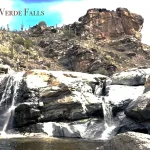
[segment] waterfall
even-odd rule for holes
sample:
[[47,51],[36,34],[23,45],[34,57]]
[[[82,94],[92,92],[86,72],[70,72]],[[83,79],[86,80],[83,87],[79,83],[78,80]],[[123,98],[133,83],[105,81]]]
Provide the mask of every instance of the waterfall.
[[104,140],[109,139],[113,134],[113,130],[114,130],[116,126],[114,122],[113,121],[112,108],[110,104],[109,100],[107,96],[103,97],[102,98],[102,104],[104,119],[104,126],[105,130],[103,132],[101,136],[101,139]]
[[112,115],[112,108],[109,102],[109,99],[107,98],[105,97],[107,96],[103,97],[102,98],[102,104],[104,119],[104,124],[105,128],[106,128],[110,127],[113,123],[113,121],[112,118],[113,120]]
[[101,138],[99,139],[104,140],[109,139],[113,134],[113,130],[114,130],[116,126],[114,122],[113,121],[112,109],[109,99],[109,97],[105,95],[107,95],[106,87],[107,85],[106,80],[104,80],[102,85],[100,84],[95,87],[95,95],[99,97],[102,101],[102,105],[104,120],[104,130],[101,135]]
[[[2,136],[5,136],[6,135],[6,131],[10,120],[11,119],[11,115],[12,117],[14,112],[16,101],[18,96],[18,92],[19,86],[23,78],[23,76],[24,72],[20,72],[18,73],[10,74],[7,81],[6,86],[1,99],[0,106],[3,105],[4,102],[6,105],[6,107],[10,107],[8,108],[7,109],[3,115],[4,116],[6,116],[4,122],[3,127],[1,133]],[[7,101],[9,97],[10,99],[11,97],[11,105],[9,106]],[[11,96],[12,91],[11,90],[13,86],[13,93]]]
[[0,103],[0,107],[4,101],[5,103],[6,101],[6,106],[7,104],[7,100],[10,96],[11,92],[11,88],[13,85],[13,75],[9,75],[6,85],[5,89],[2,96]]

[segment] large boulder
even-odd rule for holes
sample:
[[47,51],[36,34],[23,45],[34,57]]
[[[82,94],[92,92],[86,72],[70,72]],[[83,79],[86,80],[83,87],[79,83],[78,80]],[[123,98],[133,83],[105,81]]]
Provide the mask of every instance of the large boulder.
[[149,150],[150,148],[150,135],[139,133],[132,132],[128,132],[126,133],[120,134],[116,136],[109,141],[104,145],[104,149],[107,150]]
[[150,120],[150,91],[143,94],[143,95],[139,97],[136,101],[131,102],[125,111],[126,116],[140,121],[145,121]]
[[138,98],[136,101],[131,102],[125,111],[126,116],[130,117],[130,118],[142,121],[149,121],[150,119],[150,114],[149,116],[150,112],[150,87],[149,89],[150,85],[149,84],[150,78],[148,77],[145,83],[145,86],[144,93],[139,97]]
[[[32,71],[27,71],[24,75],[23,85],[22,89],[20,93],[22,93],[20,102],[21,104],[16,107],[15,112],[15,119],[16,126],[22,126],[28,124],[40,122],[56,121],[77,120],[87,118],[94,116],[103,116],[102,109],[101,100],[100,98],[103,82],[107,77],[99,74],[90,74],[75,72],[50,71],[42,70],[30,70]],[[37,116],[32,117],[34,111],[38,111]],[[96,90],[97,85],[99,89],[98,95],[95,94]],[[21,111],[20,107],[25,106],[25,111]]]
[[113,74],[111,78],[112,80],[112,84],[124,85],[135,86],[144,85],[146,81],[147,75],[150,75],[150,70],[148,69],[142,69],[134,68],[136,69],[131,69],[124,71],[120,73]]
[[120,123],[117,128],[118,128],[117,134],[124,133],[130,131],[138,132],[148,134],[150,133],[150,124],[149,120],[148,122],[139,122],[127,117],[124,115],[123,116],[120,122]]
[[113,113],[115,114],[120,111],[124,110],[129,104],[130,102],[134,101],[140,96],[141,96],[144,90],[144,86],[135,86],[119,85],[110,85],[106,86],[106,91],[107,99],[109,99],[109,103],[112,105]]

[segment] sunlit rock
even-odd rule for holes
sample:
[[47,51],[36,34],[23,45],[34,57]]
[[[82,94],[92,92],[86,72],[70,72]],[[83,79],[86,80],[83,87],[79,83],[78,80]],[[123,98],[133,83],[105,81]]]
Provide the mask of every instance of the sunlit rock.
[[136,119],[141,121],[145,121],[150,120],[150,91],[143,94],[143,95],[139,97],[136,101],[131,102],[125,111],[125,114],[129,117],[133,119]]
[[130,102],[134,101],[140,96],[141,96],[144,90],[144,86],[135,86],[119,85],[110,85],[106,87],[106,90],[107,96],[113,108],[113,113],[115,114],[119,111],[123,110],[128,106]]
[[140,133],[132,132],[128,132],[126,133],[120,134],[110,140],[111,141],[106,142],[105,146],[104,147],[105,150],[121,150],[119,149],[126,150],[141,150],[141,149],[145,150],[149,150],[150,148],[150,135]]

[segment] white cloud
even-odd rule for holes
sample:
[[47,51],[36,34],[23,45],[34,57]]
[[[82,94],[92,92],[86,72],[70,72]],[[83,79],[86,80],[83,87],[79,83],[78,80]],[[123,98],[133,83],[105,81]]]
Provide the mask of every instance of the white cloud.
[[[1,9],[5,8],[7,10],[13,10],[13,1],[11,0],[3,0],[3,2],[1,2],[0,7]],[[12,18],[12,16],[4,16],[0,15],[0,21],[1,19],[0,23],[0,27],[3,27],[1,26],[6,27],[7,25],[8,24],[11,22]]]
[[68,1],[57,3],[54,4],[49,7],[50,11],[57,11],[61,13],[63,21],[62,24],[67,24],[72,23],[78,20],[78,18],[84,15],[88,9],[93,8],[105,8],[110,10],[114,10],[118,7],[123,7],[127,8],[132,12],[142,15],[144,18],[144,27],[142,31],[143,37],[143,42],[149,44],[150,44],[150,20],[149,16],[150,12],[148,1],[136,0],[128,0],[124,1],[118,0],[83,0],[77,1],[73,0],[75,1]]

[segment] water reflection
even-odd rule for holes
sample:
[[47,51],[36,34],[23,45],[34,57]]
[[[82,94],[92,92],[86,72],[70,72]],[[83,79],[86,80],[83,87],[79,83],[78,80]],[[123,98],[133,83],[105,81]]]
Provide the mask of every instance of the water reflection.
[[102,142],[96,142],[80,140],[73,140],[63,139],[65,140],[59,139],[0,139],[0,150],[102,150]]

